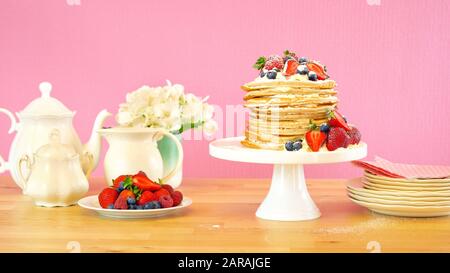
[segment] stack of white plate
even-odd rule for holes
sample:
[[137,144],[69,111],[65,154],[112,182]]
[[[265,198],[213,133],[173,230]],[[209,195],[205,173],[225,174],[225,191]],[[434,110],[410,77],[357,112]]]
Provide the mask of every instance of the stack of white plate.
[[396,216],[413,217],[428,217],[445,216],[450,215],[450,178],[446,179],[402,179],[385,177],[365,172],[364,177],[357,181],[350,183],[347,187],[348,194],[352,201],[373,211],[378,213]]

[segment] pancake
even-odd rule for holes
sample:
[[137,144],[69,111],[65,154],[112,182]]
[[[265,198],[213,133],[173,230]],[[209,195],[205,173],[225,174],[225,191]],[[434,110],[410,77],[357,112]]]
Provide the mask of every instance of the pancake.
[[275,87],[286,87],[299,88],[310,87],[320,89],[330,89],[335,87],[336,85],[335,81],[327,79],[322,81],[310,81],[306,80],[302,81],[288,80],[267,80],[255,81],[247,83],[241,87],[245,91],[250,91],[254,90],[267,89]]

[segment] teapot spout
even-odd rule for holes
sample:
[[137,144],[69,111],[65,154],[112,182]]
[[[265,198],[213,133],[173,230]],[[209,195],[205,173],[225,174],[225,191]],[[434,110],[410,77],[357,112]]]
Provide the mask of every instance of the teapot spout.
[[83,162],[83,171],[86,173],[95,169],[98,164],[100,156],[101,151],[102,141],[101,137],[97,130],[102,128],[105,121],[111,114],[105,108],[100,112],[99,112],[95,120],[90,138],[88,142],[84,146],[84,152],[87,152],[92,155],[92,160],[89,162]]

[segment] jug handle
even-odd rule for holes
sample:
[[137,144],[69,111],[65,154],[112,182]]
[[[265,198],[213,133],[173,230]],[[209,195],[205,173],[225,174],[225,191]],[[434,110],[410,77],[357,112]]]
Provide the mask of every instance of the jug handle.
[[[0,113],[4,113],[5,114],[10,118],[11,124],[10,128],[8,132],[10,134],[17,130],[17,123],[14,116],[9,110],[2,108],[0,108]],[[0,173],[2,173],[8,170],[9,169],[9,165],[0,155]]]
[[85,175],[87,179],[89,179],[92,172],[94,168],[94,157],[91,153],[87,152],[84,153],[84,158],[86,158],[88,162],[88,168]]
[[175,175],[180,169],[183,161],[183,157],[184,155],[182,146],[180,142],[177,138],[176,136],[169,132],[164,130],[162,130],[161,133],[166,136],[168,136],[176,145],[178,151],[178,155],[177,162],[174,168],[164,177],[160,179],[160,181],[163,185],[165,183]]
[[[32,171],[31,172],[32,165],[35,163],[30,161],[30,157],[27,155],[25,155],[19,160],[18,165],[18,172],[22,180],[23,181],[24,181],[23,189],[25,190],[27,186],[27,183],[28,181]],[[26,163],[26,167],[28,170],[28,174],[26,177],[23,175],[22,168],[22,164],[25,163]]]

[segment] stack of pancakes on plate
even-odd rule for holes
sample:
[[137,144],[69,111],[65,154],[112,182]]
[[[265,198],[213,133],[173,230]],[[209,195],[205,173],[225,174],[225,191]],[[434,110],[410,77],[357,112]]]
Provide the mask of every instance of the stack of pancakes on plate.
[[337,93],[333,88],[337,85],[334,81],[329,79],[316,81],[305,80],[284,80],[254,81],[241,86],[246,93],[244,97],[244,106],[250,109],[250,114],[247,127],[245,133],[245,139],[241,143],[248,147],[254,148],[278,150],[284,149],[284,145],[287,141],[292,140],[303,139],[305,134],[308,130],[310,120],[314,123],[318,125],[327,121],[327,114],[336,108],[338,102]]

